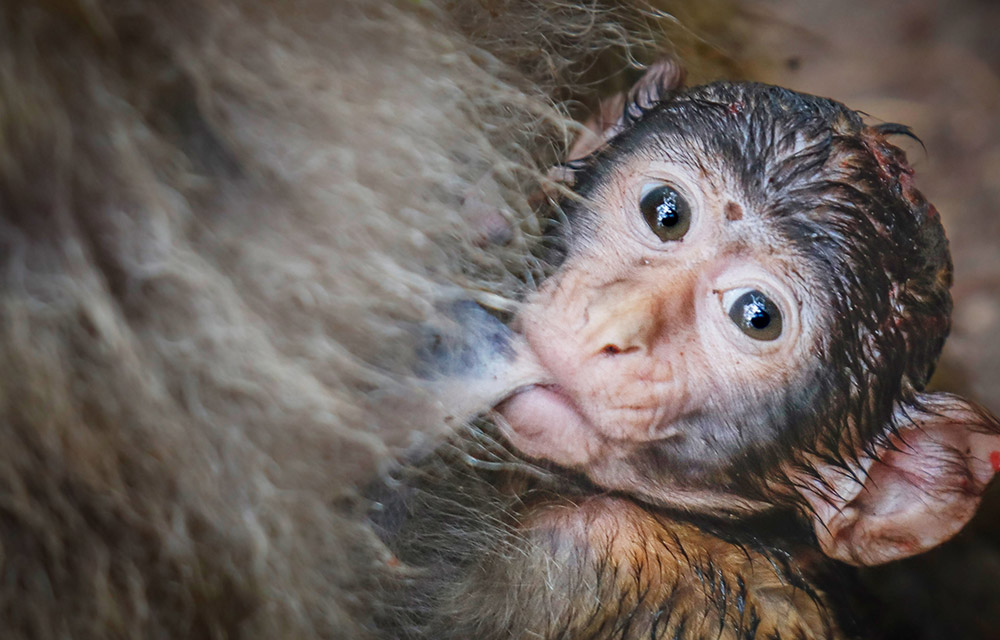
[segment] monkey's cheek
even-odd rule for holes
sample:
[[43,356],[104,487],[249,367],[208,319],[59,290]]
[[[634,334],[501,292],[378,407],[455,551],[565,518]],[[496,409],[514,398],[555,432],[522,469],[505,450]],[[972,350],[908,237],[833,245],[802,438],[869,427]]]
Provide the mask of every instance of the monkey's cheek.
[[536,386],[525,390],[501,404],[497,409],[505,420],[504,431],[511,444],[528,456],[544,459],[563,466],[572,467],[585,466],[597,456],[602,446],[601,438],[567,397],[547,387]]

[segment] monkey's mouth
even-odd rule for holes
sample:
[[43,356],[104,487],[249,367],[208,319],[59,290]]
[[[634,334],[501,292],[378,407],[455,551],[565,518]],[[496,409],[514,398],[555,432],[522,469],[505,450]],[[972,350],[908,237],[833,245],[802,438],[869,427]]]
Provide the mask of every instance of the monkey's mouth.
[[574,411],[582,416],[582,411],[579,406],[569,393],[558,383],[544,382],[529,384],[517,389],[501,403],[501,406],[513,401],[517,397],[526,394],[532,394],[540,395],[545,401],[552,402]]
[[529,456],[545,458],[566,466],[577,466],[589,462],[603,446],[604,442],[597,430],[586,417],[582,409],[567,391],[556,383],[542,383],[524,386],[495,407],[505,421],[505,434],[514,446]]

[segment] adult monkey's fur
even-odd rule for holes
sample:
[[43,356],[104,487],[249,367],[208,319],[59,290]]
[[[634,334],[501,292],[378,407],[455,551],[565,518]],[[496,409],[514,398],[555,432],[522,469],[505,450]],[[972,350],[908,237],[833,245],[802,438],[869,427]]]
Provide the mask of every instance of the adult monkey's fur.
[[[0,559],[0,636],[5,638],[226,637],[365,637],[380,572],[393,570],[364,521],[355,490],[418,434],[441,435],[445,427],[413,410],[402,417],[384,397],[425,401],[406,392],[404,375],[414,348],[411,327],[433,315],[430,300],[460,273],[459,253],[494,274],[503,260],[519,259],[517,237],[510,255],[491,256],[462,241],[470,200],[508,213],[527,233],[532,231],[527,199],[543,169],[573,137],[566,114],[585,109],[631,58],[649,60],[671,44],[702,79],[720,56],[686,29],[725,28],[728,1],[620,2],[537,0],[218,2],[7,0],[0,5]],[[507,279],[491,281],[503,294]]]

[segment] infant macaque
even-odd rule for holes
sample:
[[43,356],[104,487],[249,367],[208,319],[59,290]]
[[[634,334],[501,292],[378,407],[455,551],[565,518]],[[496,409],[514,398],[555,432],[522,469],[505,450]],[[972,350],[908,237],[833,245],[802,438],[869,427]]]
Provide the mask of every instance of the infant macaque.
[[[772,620],[773,636],[836,637],[836,623],[820,613],[822,596],[756,601],[757,627],[744,616],[747,598],[766,581],[736,566],[761,550],[725,551],[726,528],[707,530],[687,521],[705,516],[739,524],[781,509],[809,521],[824,554],[852,564],[876,564],[919,553],[951,537],[969,520],[1000,463],[1000,432],[996,418],[959,396],[924,391],[949,328],[951,261],[938,213],[913,186],[913,170],[887,136],[909,132],[899,125],[866,125],[857,113],[831,100],[760,84],[723,82],[681,91],[673,64],[655,65],[623,101],[617,118],[597,117],[594,135],[578,143],[566,172],[576,196],[563,202],[565,217],[553,230],[563,258],[554,274],[522,303],[505,354],[491,364],[498,428],[518,453],[564,477],[566,499],[526,499],[512,511],[524,554],[477,551],[476,567],[493,580],[486,586],[469,573],[462,586],[483,609],[496,600],[498,632],[546,637],[604,636],[592,620],[631,620],[624,632],[611,621],[605,635],[620,637],[759,637],[761,617],[797,610],[792,628]],[[715,571],[707,603],[690,605],[676,594],[705,565],[677,560],[707,554]],[[718,626],[683,626],[678,615],[690,610],[720,617]],[[548,611],[531,601],[541,596],[580,604]],[[578,612],[595,593],[615,611]],[[744,599],[738,610],[718,592],[717,580]],[[536,579],[547,588],[500,588],[505,576],[521,585]],[[788,588],[790,574],[776,568],[766,572]]]

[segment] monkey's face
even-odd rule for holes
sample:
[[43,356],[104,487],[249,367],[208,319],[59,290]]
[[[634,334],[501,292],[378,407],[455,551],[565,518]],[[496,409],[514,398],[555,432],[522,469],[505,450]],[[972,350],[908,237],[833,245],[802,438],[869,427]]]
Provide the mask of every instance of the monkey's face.
[[[856,562],[883,561],[930,545],[911,539],[914,532],[932,531],[935,542],[951,534],[970,515],[993,471],[986,459],[995,455],[997,420],[963,400],[922,391],[948,329],[950,262],[938,215],[913,187],[906,157],[884,138],[900,126],[866,127],[859,115],[832,101],[765,85],[718,83],[631,105],[596,152],[574,165],[578,196],[557,234],[565,249],[564,264],[524,305],[513,327],[524,336],[520,361],[540,364],[545,374],[499,406],[510,441],[524,453],[577,470],[601,486],[663,504],[718,513],[760,509],[776,502],[808,502],[829,554]],[[903,455],[893,441],[904,434],[910,452],[923,442],[933,454]],[[945,527],[936,525],[945,509],[965,509]],[[913,526],[897,527],[920,502]],[[970,499],[959,499],[970,477],[975,479]]]
[[560,268],[524,305],[512,327],[523,335],[518,361],[541,367],[544,374],[498,407],[508,438],[524,453],[577,470],[600,486],[670,506],[719,514],[762,509],[778,502],[802,507],[827,555],[857,564],[873,564],[911,555],[951,537],[972,515],[1000,460],[1000,423],[988,413],[957,396],[922,391],[948,329],[950,262],[938,214],[912,186],[912,172],[901,151],[887,142],[884,134],[903,131],[898,125],[865,126],[859,115],[832,101],[765,85],[719,83],[645,101],[648,86],[630,91],[636,98],[593,154],[573,164],[579,196],[556,233],[566,251]]
[[638,493],[659,501],[687,506],[728,504],[725,480],[717,476],[736,459],[780,441],[790,407],[815,365],[811,348],[823,332],[825,299],[787,242],[780,242],[755,204],[736,187],[736,177],[707,162],[698,164],[635,152],[617,162],[587,189],[585,204],[571,216],[567,258],[560,271],[527,301],[516,323],[530,350],[547,372],[548,379],[519,393],[500,406],[511,442],[527,454],[578,469],[603,486]]

